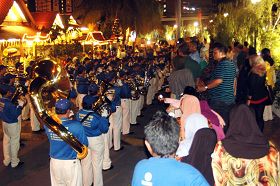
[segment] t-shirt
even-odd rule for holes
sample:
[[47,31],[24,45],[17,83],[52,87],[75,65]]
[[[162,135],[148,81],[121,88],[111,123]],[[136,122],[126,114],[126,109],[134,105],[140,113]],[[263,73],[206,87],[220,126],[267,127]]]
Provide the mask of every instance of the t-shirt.
[[[44,125],[50,144],[50,154],[49,154],[51,158],[62,160],[69,160],[76,159],[77,157],[77,152],[68,144],[64,141],[57,135],[55,133],[45,126]],[[83,127],[81,123],[77,121],[72,120],[68,120],[64,119],[66,120],[62,120],[62,124],[67,130],[73,134],[73,136],[77,138],[80,142],[86,146],[88,146],[88,141]]]
[[132,186],[192,186],[210,186],[200,172],[190,165],[179,162],[172,158],[163,158],[151,157],[153,158],[142,160],[136,164],[136,168],[135,166],[132,182]]
[[230,104],[234,103],[235,99],[234,94],[234,80],[236,76],[236,71],[235,66],[232,61],[227,60],[223,60],[221,61],[220,61],[213,72],[211,76],[211,80],[218,79],[222,79],[223,81],[221,84],[214,88],[210,89],[209,88],[210,99],[212,100],[216,100],[224,102],[228,104]]
[[200,77],[201,73],[201,68],[199,64],[189,56],[186,56],[184,59],[185,68],[189,69],[192,73],[195,80]]

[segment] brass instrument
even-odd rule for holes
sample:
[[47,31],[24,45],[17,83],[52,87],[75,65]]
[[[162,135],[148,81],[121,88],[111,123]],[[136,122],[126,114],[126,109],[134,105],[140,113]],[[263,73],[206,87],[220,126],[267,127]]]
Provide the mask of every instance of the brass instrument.
[[127,82],[128,84],[131,89],[131,100],[138,100],[140,97],[138,87],[134,78],[129,78],[125,80],[126,84]]
[[57,135],[63,140],[71,146],[78,154],[78,159],[83,159],[87,154],[87,147],[79,141],[62,125],[60,120],[55,118],[52,109],[56,101],[61,98],[67,98],[69,94],[70,89],[70,85],[69,76],[65,69],[64,69],[54,61],[47,59],[43,59],[34,64],[32,68],[32,80],[29,86],[29,94],[32,105],[38,118],[42,122]]
[[[100,86],[98,94],[99,98],[98,99],[93,105],[93,111],[97,112],[99,115],[103,115],[102,114],[105,110],[107,114],[105,117],[109,117],[111,114],[111,109],[110,104],[111,106],[111,101],[113,99],[115,93],[114,89],[109,89],[109,84],[102,81],[100,84]],[[109,93],[112,97],[111,100],[108,98]]]

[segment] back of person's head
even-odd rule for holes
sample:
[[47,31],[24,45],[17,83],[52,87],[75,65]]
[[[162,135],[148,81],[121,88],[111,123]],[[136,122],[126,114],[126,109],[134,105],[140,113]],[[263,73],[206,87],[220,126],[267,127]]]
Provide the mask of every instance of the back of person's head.
[[249,46],[248,53],[249,56],[254,55],[258,54],[257,53],[256,50],[257,49],[252,46]]
[[237,40],[236,42],[234,42],[233,46],[236,47],[240,44]]
[[178,53],[182,53],[184,55],[189,55],[190,53],[189,48],[187,44],[188,43],[183,43],[179,46],[178,51]]
[[244,41],[244,47],[248,47],[249,45],[250,44],[246,41]]
[[214,43],[213,47],[215,50],[215,48],[219,51],[225,54],[226,54],[228,50],[226,46],[220,43]]
[[257,55],[252,55],[254,56],[250,56],[249,61],[252,68],[252,72],[257,74],[261,76],[263,76],[266,72],[266,65],[262,57]]
[[264,48],[263,50],[262,48],[261,55],[265,61],[269,62],[269,63],[271,66],[274,65],[275,62],[274,61],[271,56],[270,49],[266,48]]
[[199,96],[199,95],[195,88],[194,88],[190,86],[186,86],[184,89],[184,93],[183,91],[184,94],[192,95],[198,98]]
[[153,152],[157,155],[161,157],[167,157],[175,154],[176,151],[179,145],[179,127],[175,118],[170,117],[168,114],[161,111],[158,111],[152,118],[148,125],[146,125],[144,131],[145,135],[145,139],[149,144]]
[[71,104],[70,100],[66,99],[59,99],[55,104],[55,110],[56,114],[66,114],[69,109],[71,108]]

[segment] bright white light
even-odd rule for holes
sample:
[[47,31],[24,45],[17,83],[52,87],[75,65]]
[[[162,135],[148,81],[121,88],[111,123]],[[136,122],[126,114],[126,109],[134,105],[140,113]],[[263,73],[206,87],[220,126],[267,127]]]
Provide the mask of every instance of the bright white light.
[[226,17],[230,14],[228,13],[224,13],[223,16]]
[[178,27],[178,25],[176,23],[173,27],[175,28],[173,29],[177,29]]
[[261,2],[261,0],[252,0],[250,1],[254,4]]
[[194,11],[196,10],[194,7],[190,8]]
[[211,23],[214,21],[212,20],[208,21]]
[[196,26],[197,28],[199,24],[196,20],[194,23],[195,28]]
[[151,41],[149,40],[147,40],[147,45],[150,45],[151,43]]

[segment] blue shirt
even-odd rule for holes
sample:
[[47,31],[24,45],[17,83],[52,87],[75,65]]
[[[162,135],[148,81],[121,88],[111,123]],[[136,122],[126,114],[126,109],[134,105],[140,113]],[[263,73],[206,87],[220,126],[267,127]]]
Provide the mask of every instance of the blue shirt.
[[[49,154],[51,158],[62,160],[69,160],[76,159],[77,157],[77,152],[68,144],[64,141],[46,126],[44,126],[47,135],[50,143],[50,152]],[[71,120],[64,119],[63,121],[62,119],[62,125],[70,132],[83,144],[87,146],[88,146],[88,142],[84,129],[82,125],[79,121]]]
[[117,86],[114,86],[113,89],[115,90],[114,99],[113,101],[112,101],[114,105],[119,106],[121,105],[121,88]]
[[77,92],[81,94],[87,94],[88,92],[88,88],[90,84],[90,83],[87,78],[77,76],[79,77],[76,78],[77,82]]
[[132,186],[143,186],[147,185],[160,186],[210,186],[200,172],[190,165],[179,162],[172,158],[165,158],[151,157],[153,158],[142,160],[136,164],[136,168],[135,166],[132,182]]
[[22,109],[23,108],[12,103],[10,99],[3,97],[4,98],[0,98],[0,119],[5,122],[8,123],[14,123],[18,122],[18,117],[21,113]]
[[122,87],[121,85],[121,90],[120,95],[122,99],[127,99],[131,98],[131,91],[129,85],[127,83],[123,83]]
[[[94,113],[91,113],[87,118],[82,124],[84,128],[86,136],[89,137],[95,137],[100,135],[103,133],[107,133],[107,132],[109,128],[109,122],[107,118],[102,117],[98,114]],[[92,112],[92,111],[82,109],[78,111],[77,116],[77,120],[81,121],[89,112]]]

